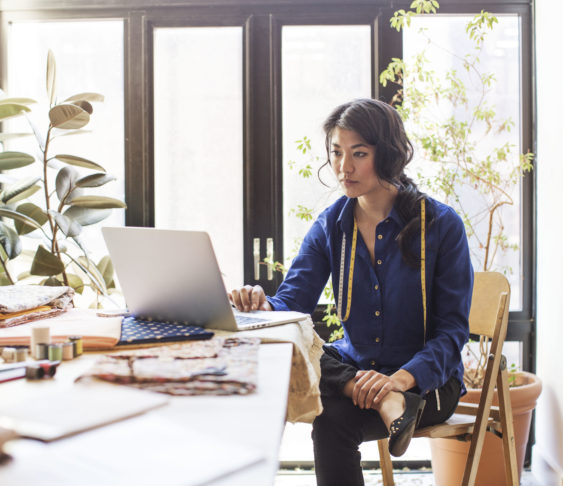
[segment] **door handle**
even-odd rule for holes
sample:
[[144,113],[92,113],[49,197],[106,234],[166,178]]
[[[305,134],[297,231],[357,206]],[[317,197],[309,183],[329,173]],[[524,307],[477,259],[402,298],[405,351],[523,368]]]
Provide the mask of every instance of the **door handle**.
[[273,238],[267,238],[266,245],[267,258],[269,262],[269,264],[267,267],[267,279],[269,280],[273,280],[273,275],[274,253],[274,242]]
[[253,241],[253,249],[254,271],[254,278],[256,281],[260,280],[260,238],[254,238]]

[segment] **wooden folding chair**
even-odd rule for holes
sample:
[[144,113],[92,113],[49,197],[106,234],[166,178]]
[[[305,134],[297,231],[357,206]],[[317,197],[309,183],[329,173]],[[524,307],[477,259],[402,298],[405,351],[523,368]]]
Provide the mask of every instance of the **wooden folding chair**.
[[[471,441],[468,457],[461,486],[474,486],[486,432],[488,431],[502,436],[507,485],[515,486],[519,485],[511,405],[509,393],[506,359],[501,353],[507,330],[509,308],[510,288],[506,277],[496,272],[481,272],[475,274],[472,302],[469,319],[470,333],[492,339],[485,372],[483,389],[479,404],[459,404],[454,415],[444,423],[417,430],[413,437],[444,438]],[[394,486],[392,463],[388,448],[387,439],[382,439],[378,443],[384,486]],[[492,406],[495,384],[499,399],[499,407]]]

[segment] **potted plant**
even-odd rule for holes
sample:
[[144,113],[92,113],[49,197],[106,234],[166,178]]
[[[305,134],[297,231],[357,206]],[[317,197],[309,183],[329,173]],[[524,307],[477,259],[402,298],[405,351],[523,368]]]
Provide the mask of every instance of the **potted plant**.
[[[84,226],[96,224],[108,216],[112,208],[126,208],[125,203],[112,197],[85,194],[88,189],[102,186],[115,179],[100,164],[74,154],[53,153],[53,140],[61,135],[80,134],[88,123],[93,112],[92,102],[103,102],[103,96],[96,93],[80,93],[59,101],[56,92],[56,65],[53,53],[48,51],[46,81],[49,104],[49,124],[46,134],[42,133],[28,120],[32,131],[27,133],[0,133],[0,141],[5,147],[0,153],[0,169],[2,173],[0,202],[0,285],[11,285],[22,282],[28,282],[54,286],[63,285],[72,286],[79,294],[88,286],[95,294],[94,306],[100,306],[99,296],[106,295],[114,288],[112,263],[106,255],[95,264],[80,235]],[[28,98],[0,97],[0,121],[25,116],[35,101]],[[24,136],[35,137],[40,155],[39,160],[27,153],[5,150],[6,142]],[[17,177],[24,167],[26,173],[24,177]],[[35,169],[31,176],[29,169]]]
[[[433,44],[430,36],[423,31],[419,33],[428,41],[411,60],[394,59],[380,77],[381,84],[394,83],[399,87],[392,102],[402,115],[411,139],[424,159],[424,164],[417,175],[422,187],[455,208],[464,221],[474,261],[481,271],[495,270],[510,274],[510,269],[498,264],[499,256],[517,249],[517,245],[510,243],[503,220],[502,210],[515,204],[512,195],[524,175],[532,169],[533,153],[517,154],[507,135],[514,124],[511,119],[499,117],[491,94],[496,78],[482,69],[481,60],[485,39],[498,20],[495,16],[483,11],[466,23],[466,33],[473,47],[464,55],[441,48],[442,55],[454,57],[461,69],[452,67],[441,73],[435,72],[428,63],[427,50]],[[512,371],[510,381],[519,471],[521,475],[532,412],[542,384],[534,374]],[[447,439],[431,439],[432,463],[437,485],[450,486],[461,482],[470,444]],[[505,484],[502,439],[487,433],[476,483],[484,485]],[[478,404],[489,344],[481,340],[477,353],[472,342],[468,348],[464,381],[469,391],[461,400]],[[409,11],[398,10],[391,20],[391,26],[399,30],[409,26],[414,15],[436,13],[439,6],[435,0],[414,0]],[[474,100],[467,94],[471,86],[480,94]]]

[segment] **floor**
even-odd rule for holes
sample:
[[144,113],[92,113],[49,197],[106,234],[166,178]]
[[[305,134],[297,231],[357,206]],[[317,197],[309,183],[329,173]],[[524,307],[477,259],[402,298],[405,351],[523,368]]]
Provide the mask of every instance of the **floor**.
[[[277,475],[274,486],[316,486],[315,477],[313,471],[289,471],[281,470]],[[395,486],[435,486],[431,471],[425,472],[412,472],[396,471],[394,474]],[[376,471],[365,471],[364,476],[366,486],[383,486],[381,474]],[[530,471],[524,471],[520,486],[541,486],[534,479]]]
[[[285,428],[280,450],[279,458],[281,467],[276,478],[274,486],[316,486],[314,472],[309,468],[301,470],[290,467],[292,463],[313,462],[312,442],[310,438],[311,426],[307,424],[292,424],[288,423]],[[394,472],[396,486],[435,486],[431,470],[425,470],[409,471],[402,470]],[[406,453],[401,459],[416,461],[430,460],[430,453],[427,439],[413,439]],[[375,461],[379,459],[376,442],[368,442],[361,445],[362,460],[369,461]],[[381,474],[378,470],[368,470],[364,472],[366,486],[383,486]],[[529,471],[524,471],[520,486],[540,486]]]

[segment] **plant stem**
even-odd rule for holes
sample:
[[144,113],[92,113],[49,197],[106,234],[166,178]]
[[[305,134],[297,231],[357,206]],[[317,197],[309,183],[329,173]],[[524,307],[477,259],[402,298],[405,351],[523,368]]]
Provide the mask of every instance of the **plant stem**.
[[483,271],[488,271],[488,260],[490,247],[490,243],[492,235],[492,229],[493,225],[494,213],[498,208],[505,204],[510,204],[506,201],[502,201],[497,203],[493,206],[489,212],[489,222],[485,248],[485,255],[483,265]]
[[3,258],[2,258],[0,254],[0,260],[2,264],[4,271],[11,285],[14,285],[15,283],[8,270],[7,265]]
[[[60,251],[56,237],[56,232],[57,228],[52,216],[49,214],[50,206],[50,200],[48,186],[48,174],[47,172],[49,159],[48,158],[48,150],[51,138],[51,133],[53,126],[49,125],[46,137],[45,146],[43,153],[44,188],[45,198],[45,205],[52,236],[51,243],[51,252],[57,256],[62,262]],[[64,285],[68,286],[68,279],[64,268],[62,273]]]

